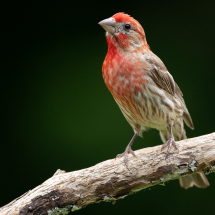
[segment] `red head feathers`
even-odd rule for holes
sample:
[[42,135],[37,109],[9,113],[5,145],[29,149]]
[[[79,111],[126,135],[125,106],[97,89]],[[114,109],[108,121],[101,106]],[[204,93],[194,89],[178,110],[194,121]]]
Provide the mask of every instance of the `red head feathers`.
[[140,47],[149,48],[147,44],[144,31],[142,27],[138,21],[126,14],[122,13],[117,13],[111,17],[102,21],[99,23],[107,32],[106,37],[107,35],[108,47],[110,48],[114,46],[118,47],[123,50],[126,51],[133,51],[140,48]]

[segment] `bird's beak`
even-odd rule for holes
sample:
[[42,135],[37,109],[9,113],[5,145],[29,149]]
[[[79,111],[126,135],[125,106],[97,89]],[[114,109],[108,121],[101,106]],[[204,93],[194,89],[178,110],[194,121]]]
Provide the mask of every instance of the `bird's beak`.
[[107,18],[109,19],[105,19],[99,22],[98,24],[102,26],[100,27],[102,27],[108,32],[112,34],[114,34],[116,31],[115,26],[116,28],[116,22],[114,18]]

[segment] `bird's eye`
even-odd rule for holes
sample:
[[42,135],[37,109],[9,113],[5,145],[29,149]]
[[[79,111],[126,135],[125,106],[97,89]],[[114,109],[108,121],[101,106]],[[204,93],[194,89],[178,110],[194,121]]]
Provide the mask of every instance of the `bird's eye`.
[[129,24],[125,24],[125,29],[130,29],[131,27],[131,25]]

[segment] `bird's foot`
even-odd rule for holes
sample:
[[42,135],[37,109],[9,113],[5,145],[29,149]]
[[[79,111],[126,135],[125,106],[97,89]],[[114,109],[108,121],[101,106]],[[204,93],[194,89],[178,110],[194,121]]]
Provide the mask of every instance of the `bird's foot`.
[[173,135],[171,134],[168,140],[165,144],[162,145],[161,151],[162,151],[167,147],[168,147],[167,150],[165,158],[166,159],[169,154],[170,150],[171,150],[172,146],[178,151],[178,148],[175,142]]
[[119,154],[115,157],[117,158],[125,156],[124,157],[124,162],[127,168],[128,168],[127,163],[127,157],[128,153],[130,153],[134,156],[136,157],[135,153],[134,152],[129,145],[126,147],[126,148],[125,152],[121,154]]

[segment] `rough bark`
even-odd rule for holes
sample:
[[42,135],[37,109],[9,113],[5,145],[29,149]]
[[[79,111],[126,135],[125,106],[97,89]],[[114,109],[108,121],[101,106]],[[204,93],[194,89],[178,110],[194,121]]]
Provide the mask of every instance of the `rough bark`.
[[67,214],[68,212],[78,210],[90,204],[102,201],[115,201],[138,191],[158,184],[162,184],[167,181],[179,178],[186,175],[201,171],[207,174],[215,171],[215,133],[202,136],[177,142],[179,152],[172,154],[165,160],[165,153],[161,151],[161,145],[135,151],[137,157],[130,155],[128,157],[128,170],[123,162],[123,158],[119,158],[105,161],[89,168],[67,173],[64,171],[59,170],[49,179],[42,184],[6,205],[0,209],[0,215],[19,215],[63,214]]

